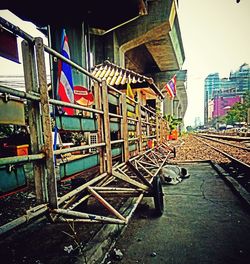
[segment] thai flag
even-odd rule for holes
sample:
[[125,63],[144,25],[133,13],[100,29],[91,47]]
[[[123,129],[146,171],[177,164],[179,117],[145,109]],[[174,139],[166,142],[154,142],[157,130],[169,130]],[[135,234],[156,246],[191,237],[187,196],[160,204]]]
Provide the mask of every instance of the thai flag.
[[166,85],[165,87],[171,98],[174,98],[176,95],[176,75],[174,75],[171,79]]
[[[74,103],[74,92],[72,76],[72,70],[70,65],[63,61],[59,60],[58,63],[58,93],[60,100],[65,102]],[[65,30],[63,30],[62,39],[61,50],[61,54],[68,59],[70,59],[70,54],[68,42],[68,38],[66,34]],[[62,107],[63,112],[68,115],[73,115],[74,113],[74,108]]]

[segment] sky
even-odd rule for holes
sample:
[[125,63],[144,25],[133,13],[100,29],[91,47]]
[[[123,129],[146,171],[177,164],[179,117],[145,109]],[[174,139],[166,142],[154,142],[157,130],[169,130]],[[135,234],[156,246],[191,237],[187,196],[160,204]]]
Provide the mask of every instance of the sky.
[[[185,126],[194,125],[195,118],[199,118],[202,123],[204,119],[203,101],[204,81],[208,74],[218,72],[221,78],[228,77],[231,71],[236,71],[244,63],[250,64],[250,0],[242,0],[237,5],[236,0],[179,0],[179,4],[178,15],[185,55],[185,60],[182,69],[187,71],[187,83],[186,81],[188,100],[188,106],[184,121]],[[46,41],[45,37],[40,31],[36,30],[34,25],[29,22],[25,22],[15,16],[10,12],[6,10],[0,10],[0,15],[11,22],[18,25],[22,29],[34,36],[41,36]],[[22,66],[0,57],[0,75],[23,75]]]
[[240,3],[236,3],[236,0],[179,0],[179,7],[178,14],[182,38],[185,54],[185,61],[182,68],[187,70],[187,82],[188,108],[184,120],[185,126],[190,125],[194,125],[195,118],[199,117],[202,123],[204,121],[204,117],[203,113],[204,109],[203,105],[204,95],[204,80],[208,74],[218,72],[221,78],[225,77],[229,77],[230,71],[236,71],[244,63],[250,64],[250,0],[241,0]]

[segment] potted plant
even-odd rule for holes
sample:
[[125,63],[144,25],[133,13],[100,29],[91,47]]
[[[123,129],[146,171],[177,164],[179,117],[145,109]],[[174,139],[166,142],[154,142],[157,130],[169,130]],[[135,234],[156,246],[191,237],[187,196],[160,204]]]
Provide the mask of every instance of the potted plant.
[[[73,142],[75,146],[79,146],[86,145],[86,137],[85,137],[83,132],[72,132],[72,142]],[[81,154],[86,151],[76,151],[71,154]]]

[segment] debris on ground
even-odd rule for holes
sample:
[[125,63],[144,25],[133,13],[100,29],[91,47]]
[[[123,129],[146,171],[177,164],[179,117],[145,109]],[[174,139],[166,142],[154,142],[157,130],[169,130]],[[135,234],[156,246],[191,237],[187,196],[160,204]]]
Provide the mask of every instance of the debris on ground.
[[119,249],[114,248],[112,254],[113,259],[116,260],[122,260],[123,256],[123,254],[121,250]]

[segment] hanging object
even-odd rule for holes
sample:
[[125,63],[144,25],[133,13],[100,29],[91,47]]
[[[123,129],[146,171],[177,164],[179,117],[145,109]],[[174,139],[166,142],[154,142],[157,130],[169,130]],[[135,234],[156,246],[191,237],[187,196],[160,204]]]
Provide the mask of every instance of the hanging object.
[[[67,63],[63,61],[59,60],[58,65],[58,95],[61,101],[63,101],[69,103],[74,103],[73,82],[72,70],[71,66]],[[61,49],[61,53],[65,58],[70,59],[70,53],[68,41],[68,38],[65,30],[63,30],[62,39]],[[66,107],[62,107],[64,114],[70,115],[74,115],[74,109],[72,108]]]
[[171,79],[165,86],[166,89],[171,99],[173,99],[176,95],[176,75],[174,75]]
[[91,106],[94,102],[94,97],[92,93],[85,87],[81,86],[74,86],[74,98],[76,103],[83,106]]

